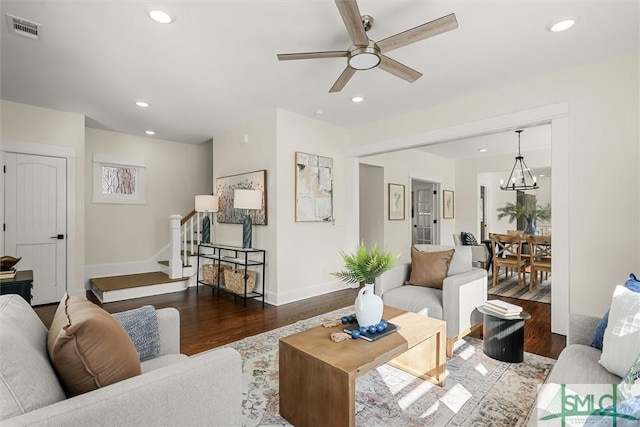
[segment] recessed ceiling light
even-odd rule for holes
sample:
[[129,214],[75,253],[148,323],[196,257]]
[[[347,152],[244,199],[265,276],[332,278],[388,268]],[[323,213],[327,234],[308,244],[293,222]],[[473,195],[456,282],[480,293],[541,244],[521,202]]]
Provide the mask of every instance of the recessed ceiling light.
[[351,98],[351,101],[355,103],[359,103],[364,101],[364,97],[360,96],[355,96]]
[[150,106],[150,103],[149,103],[145,101],[136,101],[135,103],[138,107],[145,108]]
[[544,174],[540,174],[539,177],[545,177],[545,175]]
[[162,24],[166,24],[171,23],[175,21],[175,17],[168,12],[158,9],[150,9],[148,12],[149,16],[155,21]]
[[148,135],[155,135],[155,131],[151,130],[145,130],[145,133]]
[[477,150],[478,152],[483,153],[487,151],[487,149],[485,148],[481,148]]
[[564,31],[570,28],[575,24],[575,20],[573,19],[564,19],[548,26],[549,31],[554,32],[559,32]]
[[322,109],[318,109],[313,113],[317,116],[320,116],[324,114],[324,111]]

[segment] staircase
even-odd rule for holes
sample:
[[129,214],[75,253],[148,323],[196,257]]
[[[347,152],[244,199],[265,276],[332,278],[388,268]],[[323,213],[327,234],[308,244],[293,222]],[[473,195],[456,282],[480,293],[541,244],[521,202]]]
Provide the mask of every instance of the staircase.
[[[158,271],[144,272],[122,275],[103,277],[90,278],[90,289],[101,303],[119,301],[186,290],[190,286],[197,286],[197,248],[201,234],[200,225],[205,215],[212,216],[208,213],[193,211],[183,219],[181,215],[170,215],[170,229],[169,260],[158,260]],[[210,216],[211,224],[213,220]]]

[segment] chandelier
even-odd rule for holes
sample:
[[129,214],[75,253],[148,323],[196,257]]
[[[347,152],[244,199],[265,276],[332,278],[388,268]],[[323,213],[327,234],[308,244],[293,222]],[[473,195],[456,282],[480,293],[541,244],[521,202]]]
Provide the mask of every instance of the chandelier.
[[536,179],[531,173],[525,162],[520,149],[520,137],[523,130],[517,130],[516,132],[518,136],[518,156],[515,157],[515,162],[508,179],[505,185],[504,179],[500,181],[500,188],[503,190],[535,190],[539,189]]

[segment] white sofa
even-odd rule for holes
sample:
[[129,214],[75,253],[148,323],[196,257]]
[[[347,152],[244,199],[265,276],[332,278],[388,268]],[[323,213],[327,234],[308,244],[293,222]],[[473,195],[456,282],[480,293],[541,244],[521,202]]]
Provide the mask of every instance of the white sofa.
[[160,356],[142,362],[142,374],[90,392],[67,398],[50,363],[47,350],[47,329],[27,302],[18,295],[1,295],[0,300],[0,426],[40,425],[59,426],[187,426],[225,426],[242,425],[242,364],[240,354],[229,348],[215,350],[190,357],[180,354],[180,325],[179,312],[173,308],[157,309],[161,349]]
[[475,309],[487,300],[487,272],[483,269],[472,267],[472,252],[470,246],[418,245],[414,247],[421,251],[436,252],[455,249],[447,275],[443,282],[442,290],[422,286],[404,285],[410,276],[411,263],[402,263],[378,277],[375,282],[375,293],[382,297],[384,304],[412,312],[421,313],[431,317],[444,320],[447,325],[447,356],[452,357],[454,343],[474,330],[482,327],[482,315]]
[[[472,254],[472,261],[479,263],[481,267],[486,268],[488,267],[489,259],[490,255],[489,250],[485,244],[479,243],[481,244],[467,246],[471,248]],[[455,246],[463,246],[461,236],[459,233],[453,233],[453,241]]]

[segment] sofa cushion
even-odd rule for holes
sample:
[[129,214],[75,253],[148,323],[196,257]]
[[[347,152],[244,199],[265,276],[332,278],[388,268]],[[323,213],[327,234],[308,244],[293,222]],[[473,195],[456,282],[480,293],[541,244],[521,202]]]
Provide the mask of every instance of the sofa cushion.
[[429,287],[441,289],[443,280],[446,278],[450,263],[454,253],[455,249],[439,252],[423,252],[413,247],[411,253],[412,260],[410,277],[408,283],[412,285]]
[[562,351],[547,380],[548,383],[569,384],[615,384],[620,382],[621,378],[609,372],[597,362],[601,356],[601,351],[586,345],[574,344],[568,346]]
[[452,249],[456,249],[451,261],[447,276],[451,276],[456,275],[473,270],[472,259],[473,261],[472,248],[468,246],[453,246],[441,245],[417,244],[413,246],[420,251],[425,252],[433,252],[444,251]]
[[462,245],[469,246],[478,245],[478,243],[475,237],[472,233],[463,231],[462,233],[461,231],[461,241]]
[[140,374],[141,370],[140,361],[134,345],[124,329],[109,313],[91,302],[82,298],[65,296],[64,296],[54,316],[47,343],[51,361],[62,383],[69,394],[76,395],[97,389]]
[[[603,346],[604,333],[608,324],[609,311],[608,309],[596,327],[593,340],[591,344],[592,347],[602,350]],[[633,273],[631,273],[624,286],[633,291],[640,293],[640,282]]]
[[46,345],[47,339],[47,330],[29,304],[18,294],[0,295],[0,420],[10,418],[64,400],[66,396],[49,361]]
[[113,316],[123,327],[131,339],[141,361],[149,359],[156,356],[160,353],[160,339],[157,315],[154,307],[149,305],[138,308],[113,314]]
[[422,286],[404,285],[385,292],[382,296],[384,304],[404,310],[422,314],[434,318],[443,319],[442,294],[442,290],[434,288],[427,288]]
[[605,331],[602,356],[598,362],[610,372],[622,377],[632,365],[640,351],[640,293],[636,293],[625,287],[618,285],[614,291],[610,310],[609,323]]

